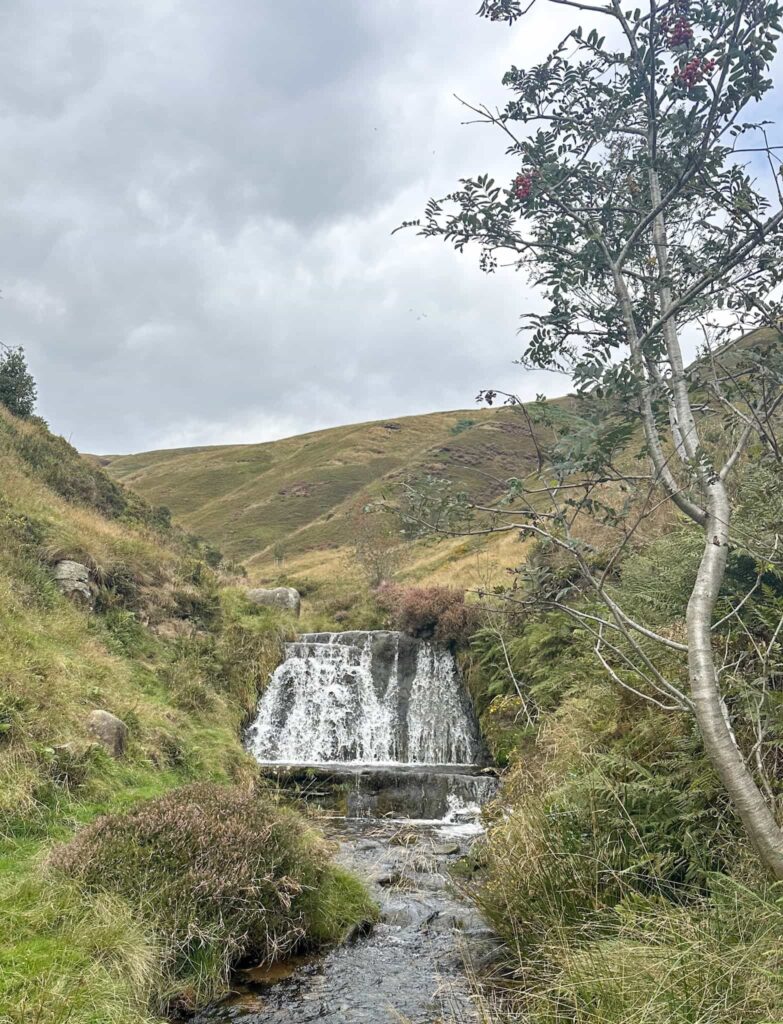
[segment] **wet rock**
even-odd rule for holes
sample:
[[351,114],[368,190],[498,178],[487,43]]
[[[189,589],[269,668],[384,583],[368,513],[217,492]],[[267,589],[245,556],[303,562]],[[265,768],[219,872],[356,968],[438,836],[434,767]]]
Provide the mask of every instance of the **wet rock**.
[[411,887],[425,892],[438,893],[442,892],[447,886],[447,879],[442,875],[435,872],[429,872],[427,873],[416,873],[407,877]]
[[127,727],[123,721],[114,715],[104,710],[96,709],[91,712],[87,721],[87,729],[114,759],[121,758],[124,754],[128,731]]
[[462,907],[461,918],[461,926],[463,931],[472,934],[494,934],[487,924],[482,915],[475,907],[470,906]]
[[384,887],[390,887],[399,883],[401,879],[401,875],[399,871],[390,866],[381,866],[370,873],[368,880],[370,883]]
[[359,852],[363,852],[372,850],[376,850],[380,848],[379,842],[375,840],[363,840],[356,843],[355,850]]
[[374,926],[374,922],[369,920],[356,923],[345,936],[344,942],[349,945],[355,943],[360,939],[365,938],[372,933]]
[[395,679],[396,705],[395,709],[397,742],[400,751],[407,750],[408,743],[409,723],[408,719],[413,686],[417,674],[419,642],[407,635],[384,631],[376,631],[372,635],[371,652],[372,650],[371,672],[374,686],[379,699],[383,700],[389,688],[390,680]]
[[[471,766],[430,765],[408,765],[396,767],[377,765],[276,765],[263,765],[260,771],[273,777],[278,785],[300,792],[309,800],[323,790],[329,791],[326,798],[318,801],[324,807],[346,813],[352,818],[391,818],[442,819],[448,814],[455,820],[464,818],[466,822],[475,820],[479,807],[495,795],[498,784],[495,778],[484,776]],[[291,687],[281,697],[273,722],[275,729],[282,729],[285,717],[290,711]],[[456,801],[465,808],[464,815],[452,809]]]
[[429,925],[431,930],[440,932],[452,930],[460,931],[464,934],[479,937],[489,936],[493,934],[479,913],[473,908],[453,900],[442,900],[439,914]]
[[385,923],[395,925],[406,928],[411,927],[418,929],[425,927],[431,923],[439,914],[439,904],[434,900],[426,899],[420,896],[409,896],[385,901],[383,907],[383,919]]
[[55,582],[59,590],[74,603],[92,610],[94,597],[89,581],[89,570],[86,565],[70,560],[60,560],[54,567],[53,573]]
[[301,603],[300,593],[295,589],[288,587],[279,587],[270,589],[258,588],[247,590],[246,595],[250,602],[260,606],[277,608],[290,611],[298,617],[300,613]]
[[437,856],[449,856],[459,854],[461,849],[460,845],[457,843],[451,842],[453,843],[446,843],[439,845],[433,847],[433,853]]

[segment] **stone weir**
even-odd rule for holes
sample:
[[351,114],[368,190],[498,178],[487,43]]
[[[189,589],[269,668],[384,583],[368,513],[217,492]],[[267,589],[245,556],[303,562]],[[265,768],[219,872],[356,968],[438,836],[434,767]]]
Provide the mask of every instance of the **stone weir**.
[[349,818],[392,817],[459,822],[477,818],[480,805],[493,796],[498,783],[492,773],[481,769],[488,761],[470,698],[451,650],[392,631],[303,634],[286,646],[286,658],[273,675],[259,703],[258,714],[247,735],[248,748],[280,786]]
[[276,764],[264,766],[264,773],[285,790],[303,801],[314,804],[336,815],[351,819],[416,819],[426,821],[437,821],[452,825],[465,825],[477,820],[481,806],[494,796],[498,787],[498,779],[492,769],[467,766],[436,766],[422,767],[414,765],[382,766],[346,764],[324,765]]
[[471,701],[451,650],[392,631],[354,631],[339,633],[307,633],[286,645],[285,660],[274,674],[259,704],[257,718],[248,731],[248,748],[261,763],[333,764],[337,763],[431,765],[474,765],[487,762]]

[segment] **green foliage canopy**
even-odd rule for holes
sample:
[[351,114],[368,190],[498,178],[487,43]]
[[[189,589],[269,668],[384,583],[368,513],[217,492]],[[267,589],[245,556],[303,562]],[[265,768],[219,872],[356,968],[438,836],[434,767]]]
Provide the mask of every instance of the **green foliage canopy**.
[[37,395],[37,387],[34,379],[28,369],[23,348],[6,348],[0,352],[0,402],[16,415],[28,418],[34,411]]
[[[541,64],[528,69],[510,68],[503,80],[514,96],[497,114],[484,105],[472,108],[478,120],[499,128],[516,170],[506,184],[484,175],[462,179],[458,190],[429,202],[422,219],[406,223],[427,236],[441,237],[461,251],[472,242],[481,248],[481,269],[494,273],[501,257],[527,273],[544,298],[545,310],[521,316],[528,340],[520,361],[524,366],[569,372],[580,391],[620,396],[635,419],[639,390],[647,387],[665,394],[665,328],[676,318],[678,330],[689,325],[709,326],[714,338],[728,338],[740,319],[744,328],[776,321],[781,309],[771,298],[783,279],[783,243],[778,232],[783,210],[769,195],[780,191],[777,150],[768,143],[765,125],[742,120],[748,108],[771,89],[770,67],[781,27],[781,7],[777,2],[750,4],[729,0],[673,1],[625,12],[618,4],[574,4],[596,25],[600,15],[611,24],[609,37],[576,26]],[[512,0],[484,2],[479,13],[492,20],[513,22],[531,8]],[[757,185],[757,166],[746,162],[754,150],[777,171],[768,187]],[[665,267],[654,239],[656,220],[663,215],[668,235]],[[629,350],[629,329],[638,335],[638,354]],[[623,306],[623,295],[631,302],[633,327]]]

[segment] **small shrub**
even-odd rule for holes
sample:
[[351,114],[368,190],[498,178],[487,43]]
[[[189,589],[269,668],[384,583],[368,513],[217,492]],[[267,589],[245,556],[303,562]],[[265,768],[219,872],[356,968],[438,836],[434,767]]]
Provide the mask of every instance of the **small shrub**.
[[203,556],[206,563],[210,568],[214,569],[218,567],[223,560],[222,552],[211,544],[204,542],[203,549]]
[[209,628],[218,622],[220,614],[220,598],[216,589],[196,589],[196,587],[188,587],[175,591],[172,596],[174,604],[174,617],[181,619],[191,621],[197,626]]
[[69,743],[52,748],[39,748],[37,754],[43,775],[56,785],[67,790],[72,790],[84,785],[93,769],[104,764],[106,759],[105,751],[93,745],[81,746]]
[[46,533],[45,524],[41,521],[31,517],[10,505],[5,498],[0,498],[0,529],[5,536],[24,548],[37,548],[43,543]]
[[467,430],[475,424],[476,420],[468,418],[462,418],[451,428],[450,433],[453,435],[458,435]]
[[355,562],[370,587],[375,588],[392,580],[404,563],[408,556],[408,550],[401,537],[400,524],[396,518],[376,510],[357,508],[352,515],[350,522],[350,534]]
[[154,749],[152,756],[154,763],[167,768],[178,770],[187,777],[193,777],[198,766],[197,758],[193,750],[188,747],[182,737],[167,731],[160,730],[152,738]]
[[283,659],[283,642],[291,635],[279,619],[269,616],[257,622],[250,620],[251,625],[241,622],[234,622],[227,625],[220,636],[216,651],[216,671],[213,676],[213,685],[231,698],[247,712],[254,708],[259,694],[264,688],[271,674]]
[[137,571],[127,564],[118,562],[97,573],[99,581],[99,588],[95,605],[96,611],[101,612],[116,607],[134,609],[138,607],[140,588],[140,580]]
[[213,711],[216,706],[216,695],[213,691],[198,674],[194,674],[191,659],[184,659],[171,665],[165,673],[166,681],[170,689],[174,704],[182,710],[195,714]]
[[506,766],[517,757],[527,744],[532,744],[535,739],[535,727],[530,725],[526,709],[521,699],[515,695],[494,696],[480,718],[481,730],[495,764]]
[[347,928],[375,913],[359,882],[332,866],[325,842],[290,812],[277,806],[263,793],[203,783],[177,789],[124,815],[110,815],[97,820],[52,854],[52,868],[74,879],[89,895],[106,891],[127,899],[153,927],[167,949],[166,964],[171,994],[185,992],[193,1005],[212,996],[227,982],[231,969],[242,962],[269,963],[309,944],[334,940]]
[[29,417],[33,413],[37,396],[37,387],[34,379],[29,372],[22,347],[10,348],[4,346],[0,356],[0,402],[16,415],[22,417]]
[[150,525],[162,531],[167,531],[171,530],[172,524],[172,512],[167,506],[161,505],[152,507],[148,514],[148,518]]
[[366,586],[357,586],[347,590],[340,590],[319,604],[318,610],[327,618],[326,626],[328,630],[336,629],[347,630],[371,630],[382,629],[387,622],[387,613],[378,603],[375,597],[375,593]]
[[460,646],[466,644],[479,625],[479,609],[474,605],[466,605],[464,592],[451,588],[434,586],[426,587],[402,587],[389,585],[379,588],[377,595],[379,604],[391,613],[394,627],[416,638],[427,639],[452,646]]
[[108,648],[115,653],[133,656],[142,653],[149,645],[149,635],[134,613],[121,608],[112,608],[104,614],[104,623],[107,630],[105,640]]

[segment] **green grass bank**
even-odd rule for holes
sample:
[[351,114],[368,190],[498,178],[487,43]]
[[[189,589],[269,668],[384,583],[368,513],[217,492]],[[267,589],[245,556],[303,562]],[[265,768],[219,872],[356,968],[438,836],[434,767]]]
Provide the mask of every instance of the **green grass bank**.
[[[156,1020],[175,1007],[190,1007],[220,992],[236,962],[278,959],[292,949],[331,941],[374,912],[359,884],[331,864],[329,848],[315,830],[259,787],[254,765],[240,745],[240,731],[293,623],[249,606],[217,551],[171,526],[168,515],[118,485],[35,419],[20,420],[0,410],[0,894],[0,1020],[5,1024],[129,1024]],[[202,856],[208,848],[237,859],[233,880],[256,898],[252,914],[229,913],[230,893],[216,885],[216,867]],[[71,603],[54,582],[54,566],[65,558],[87,565],[93,610]],[[123,754],[115,759],[89,730],[90,714],[99,709],[119,718],[128,732]],[[141,836],[157,852],[149,863],[138,858]],[[258,853],[242,861],[251,845]]]

